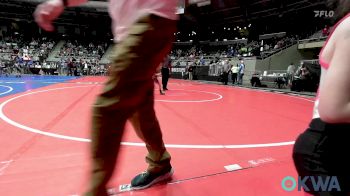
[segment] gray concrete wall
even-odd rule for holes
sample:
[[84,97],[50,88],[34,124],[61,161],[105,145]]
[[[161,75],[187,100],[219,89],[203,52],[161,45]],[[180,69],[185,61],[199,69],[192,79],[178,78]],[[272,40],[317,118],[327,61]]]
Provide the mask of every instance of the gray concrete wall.
[[256,66],[256,70],[262,71],[269,70],[287,70],[288,64],[289,66],[292,62],[293,63],[297,65],[299,64],[301,60],[305,59],[305,55],[308,55],[301,53],[298,49],[298,45],[296,44],[292,46],[273,55],[265,59],[261,60],[257,60]]

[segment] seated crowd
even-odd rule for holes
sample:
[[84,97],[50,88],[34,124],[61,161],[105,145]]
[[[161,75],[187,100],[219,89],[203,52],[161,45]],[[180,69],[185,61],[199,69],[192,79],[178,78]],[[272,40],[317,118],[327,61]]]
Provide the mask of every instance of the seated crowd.
[[[53,53],[57,60],[47,62],[48,56],[53,50],[58,40],[55,41],[44,37],[39,39],[24,40],[19,36],[14,37],[5,37],[0,40],[0,65],[1,73],[31,73],[38,74],[40,70],[44,74],[77,75],[105,75],[107,72],[107,65],[100,65],[101,59],[106,52],[109,45],[107,42],[100,42],[96,41],[92,42],[78,41],[65,41],[65,44],[59,48],[55,49],[57,52]],[[208,76],[220,76],[227,63],[225,59],[234,57],[238,58],[255,56],[257,57],[271,54],[293,44],[297,41],[298,36],[288,36],[280,38],[273,38],[263,41],[265,42],[258,41],[242,42],[242,40],[235,42],[230,41],[225,44],[225,42],[219,44],[207,42],[196,45],[192,43],[175,43],[171,52],[172,59],[183,60],[186,67],[190,67],[188,62],[191,61],[194,67],[204,65],[209,66]],[[324,36],[329,34],[329,29],[325,28],[322,32]],[[178,65],[181,67],[185,65]]]
[[64,46],[60,49],[59,57],[69,57],[83,59],[95,59],[100,60],[105,52],[109,44],[105,43],[100,43],[98,42],[94,43],[90,42],[90,43],[79,42],[76,40],[74,41],[67,41]]

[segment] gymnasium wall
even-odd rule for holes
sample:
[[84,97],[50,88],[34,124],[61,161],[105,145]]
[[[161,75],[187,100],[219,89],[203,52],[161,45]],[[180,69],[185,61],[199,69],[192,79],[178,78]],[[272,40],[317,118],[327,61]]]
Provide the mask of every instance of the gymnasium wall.
[[298,44],[296,44],[292,46],[273,55],[265,59],[261,60],[257,60],[255,69],[259,71],[280,70],[287,70],[287,67],[292,63],[296,64],[294,65],[299,65],[301,60],[303,60],[316,59],[315,54],[317,54],[317,51],[313,51],[301,50],[298,49]]

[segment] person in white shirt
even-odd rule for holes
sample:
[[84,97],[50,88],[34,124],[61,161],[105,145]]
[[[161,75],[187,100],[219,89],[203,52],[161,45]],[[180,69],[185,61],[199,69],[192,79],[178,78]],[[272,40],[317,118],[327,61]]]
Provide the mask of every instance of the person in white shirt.
[[291,84],[293,80],[294,75],[296,71],[296,68],[294,64],[292,63],[288,66],[287,71],[287,80],[288,84]]
[[[152,78],[158,66],[171,49],[178,18],[176,14],[177,0],[110,0],[109,12],[113,22],[113,31],[117,44],[115,49],[109,78],[102,92],[98,97],[93,107],[92,128],[92,165],[90,187],[86,195],[95,195],[102,196],[107,195],[106,185],[113,173],[125,124],[128,119],[132,122],[137,134],[145,142],[149,153],[146,158],[149,165],[146,171],[136,176],[131,182],[133,190],[146,188],[160,181],[169,179],[173,172],[170,162],[170,155],[166,150],[162,137],[162,133],[154,109],[154,83]],[[48,31],[54,31],[53,21],[60,16],[66,6],[78,6],[87,0],[48,0],[38,6],[34,14],[35,19],[39,26]]]
[[238,73],[239,71],[239,67],[237,66],[239,66],[237,63],[236,65],[232,65],[231,70],[232,77],[231,75],[232,79],[232,83],[233,85],[236,84],[237,80]]

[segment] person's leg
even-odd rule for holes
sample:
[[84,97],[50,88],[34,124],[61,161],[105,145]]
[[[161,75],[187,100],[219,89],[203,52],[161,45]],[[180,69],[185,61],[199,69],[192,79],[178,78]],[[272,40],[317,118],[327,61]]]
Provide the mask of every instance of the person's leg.
[[233,86],[235,83],[235,74],[233,72],[231,75],[232,83]]
[[[293,158],[295,166],[299,176],[302,178],[308,178],[305,182],[306,188],[309,190],[303,190],[308,193],[316,196],[346,196],[350,195],[349,185],[350,181],[350,170],[347,163],[347,157],[345,157],[339,144],[340,143],[346,143],[347,137],[339,136],[339,132],[334,134],[338,134],[338,136],[331,136],[325,131],[318,131],[311,129],[309,129],[298,137],[295,143],[293,151]],[[310,177],[317,178],[315,179],[321,178],[325,183],[328,177],[328,179],[335,176],[337,179],[337,185],[339,185],[340,191],[336,189],[328,190],[315,190],[313,183]],[[335,132],[340,130],[333,129],[331,131]],[[333,137],[335,139],[329,139]]]
[[239,72],[238,77],[238,79],[237,84],[240,85],[241,83],[241,74]]
[[154,82],[157,84],[161,95],[165,95],[163,86],[161,80],[162,82],[162,78],[163,78],[161,74],[160,73],[156,73],[153,78],[154,78]]
[[170,72],[169,68],[166,68],[166,74],[165,85],[165,89],[168,90],[167,86],[169,81],[170,76]]
[[228,73],[226,72],[224,72],[224,84],[227,85],[228,83]]
[[[319,133],[318,136],[311,136],[312,133],[309,133],[307,130],[306,133],[301,134],[297,139],[294,146],[293,153],[293,158],[295,167],[298,173],[298,176],[302,177],[315,175],[315,172],[322,172],[320,171],[315,171],[320,168],[321,163],[315,160],[314,159],[312,155],[313,155],[313,148],[314,150],[316,144],[320,137]],[[309,190],[305,190],[305,192],[312,194],[316,194],[314,192]],[[308,187],[312,186],[309,180],[305,185]]]
[[148,153],[146,157],[146,162],[148,163],[148,167],[146,171],[134,177],[131,183],[133,189],[143,189],[153,185],[154,184],[171,178],[173,171],[170,161],[171,158],[169,153],[167,152],[162,138],[162,134],[159,123],[156,116],[154,109],[154,103],[153,90],[150,90],[146,97],[145,96],[145,101],[139,109],[133,115],[130,119],[138,136],[145,142]]
[[91,137],[92,141],[91,147],[92,151],[92,157],[93,161],[92,163],[91,178],[88,193],[86,193],[86,196],[106,196],[107,194],[105,186],[111,177],[113,173],[119,149],[122,136],[124,130],[124,126],[127,118],[122,112],[103,112],[99,108],[95,107],[93,112],[92,129],[92,133]]
[[158,82],[159,84],[160,94],[163,95],[165,94],[164,91],[166,88],[165,89],[161,81],[163,80],[163,78],[161,74],[160,73],[157,77]]
[[166,81],[166,77],[165,68],[162,67],[161,70],[162,80],[161,80],[163,88],[164,91],[166,87],[165,79]]
[[171,168],[170,161],[170,156],[165,147],[163,142],[161,129],[158,121],[156,115],[154,108],[154,98],[153,91],[150,90],[144,98],[144,102],[139,108],[132,116],[130,120],[138,136],[145,142],[148,153],[146,157],[146,161],[149,165],[147,171],[155,173],[158,173],[165,169]]
[[290,86],[292,82],[293,78],[293,74],[288,74],[288,78],[287,85]]
[[[303,191],[311,195],[318,196],[350,196],[349,187],[349,169],[344,170],[340,173],[338,173],[342,171],[334,172],[334,170],[338,170],[337,167],[340,167],[335,160],[329,160],[335,162],[330,165],[326,164],[322,159],[315,154],[313,155],[295,152],[294,151],[293,156],[295,166],[298,172],[298,176],[303,180]],[[327,190],[317,189],[314,185],[311,178],[315,179],[315,183],[321,183],[320,177],[322,180],[322,182],[330,182],[330,179],[335,180],[332,185],[336,185],[331,190],[325,189]],[[304,144],[304,147],[307,147],[307,144]],[[347,160],[343,159],[344,163]]]
[[162,68],[162,78],[163,90],[168,90],[167,87],[168,82],[169,78],[169,69],[167,68]]
[[[148,91],[147,95],[142,98],[144,100],[140,106],[130,119],[138,136],[145,142],[148,150],[148,154],[146,160],[149,165],[146,172],[135,176],[131,183],[134,189],[141,189],[146,188],[160,181],[168,179],[172,174],[172,168],[170,164],[170,154],[166,150],[162,138],[162,134],[154,109],[153,82],[152,84],[152,88]],[[165,56],[165,55],[169,53],[171,49],[173,37],[173,32],[175,32],[176,22],[167,19],[157,18],[155,25],[155,29],[158,29],[157,33],[153,34],[158,41],[163,47],[157,52],[156,63],[158,65]],[[161,39],[162,37],[167,39]],[[158,33],[161,35],[156,35]]]
[[[170,51],[174,33],[176,29],[176,21],[167,20],[151,15],[142,18],[130,28],[130,34],[121,42],[116,46],[115,55],[114,55],[109,79],[106,83],[102,93],[98,97],[93,107],[92,124],[92,156],[91,185],[86,195],[92,196],[97,195],[106,195],[106,185],[113,173],[119,148],[120,142],[123,132],[126,120],[140,108],[149,106],[144,106],[145,102],[144,98],[151,92],[153,93],[154,84],[152,78],[158,66],[166,54]],[[153,142],[162,143],[161,138],[157,137]],[[147,133],[153,135],[152,131]],[[152,114],[152,110],[147,111]],[[146,112],[142,115],[148,115]]]

